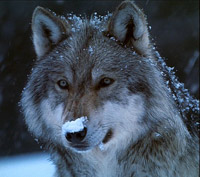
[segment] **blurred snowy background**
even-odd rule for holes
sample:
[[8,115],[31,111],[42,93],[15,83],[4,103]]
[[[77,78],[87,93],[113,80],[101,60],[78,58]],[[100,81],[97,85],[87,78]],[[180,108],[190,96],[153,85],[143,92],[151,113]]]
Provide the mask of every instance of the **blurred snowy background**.
[[[43,176],[48,177],[47,171],[51,175],[54,169],[51,163],[48,159],[48,155],[39,153],[31,153],[41,151],[40,147],[28,133],[18,106],[21,92],[26,82],[27,77],[32,67],[35,56],[32,44],[31,33],[31,18],[34,8],[39,5],[50,9],[60,15],[64,15],[70,12],[77,14],[85,14],[89,17],[92,13],[96,12],[102,15],[107,14],[107,11],[112,12],[120,2],[116,0],[108,1],[89,1],[30,1],[1,1],[0,4],[0,177],[32,177],[35,170],[35,177]],[[164,57],[168,65],[175,68],[176,74],[181,82],[185,83],[185,88],[189,89],[191,95],[199,99],[199,0],[158,0],[142,0],[138,1],[136,0],[137,4],[144,10],[148,20],[150,33],[162,57]],[[25,156],[20,154],[26,153]],[[8,172],[16,172],[13,174]]]
[[3,177],[52,177],[54,173],[55,169],[52,163],[49,159],[49,157],[47,154],[41,153],[29,153],[31,154],[26,154],[9,157],[4,157],[0,158],[0,176]]

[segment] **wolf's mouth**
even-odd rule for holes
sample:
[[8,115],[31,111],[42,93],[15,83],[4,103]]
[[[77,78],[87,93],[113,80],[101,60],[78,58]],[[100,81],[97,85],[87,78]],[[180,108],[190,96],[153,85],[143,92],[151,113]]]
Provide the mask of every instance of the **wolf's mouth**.
[[111,129],[109,129],[102,142],[105,144],[112,138],[113,133]]
[[91,147],[87,145],[79,144],[75,144],[71,146],[72,148],[77,150],[78,151],[86,151],[90,149],[91,149]]
[[[73,148],[75,150],[79,152],[82,152],[87,151],[93,148],[95,146],[89,146],[89,143],[88,145],[85,141],[85,143],[78,144],[70,143],[71,148]],[[104,144],[107,144],[105,143],[109,142],[113,135],[113,133],[112,129],[109,129],[105,136],[101,142]]]

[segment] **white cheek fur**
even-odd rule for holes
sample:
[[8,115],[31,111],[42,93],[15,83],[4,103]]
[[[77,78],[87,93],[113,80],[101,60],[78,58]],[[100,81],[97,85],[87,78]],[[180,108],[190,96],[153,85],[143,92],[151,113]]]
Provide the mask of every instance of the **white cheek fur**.
[[63,104],[59,104],[53,111],[51,107],[51,106],[49,102],[51,101],[47,99],[45,100],[43,100],[41,104],[41,111],[43,119],[48,128],[50,128],[52,131],[52,135],[50,135],[51,139],[53,140],[53,138],[56,142],[60,142],[61,136],[62,136],[61,132],[62,128],[62,119],[64,108]]

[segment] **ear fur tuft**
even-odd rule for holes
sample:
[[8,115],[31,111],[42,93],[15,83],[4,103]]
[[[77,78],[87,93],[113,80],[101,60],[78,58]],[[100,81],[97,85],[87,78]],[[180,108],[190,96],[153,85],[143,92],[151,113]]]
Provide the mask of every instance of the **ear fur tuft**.
[[60,42],[60,41],[70,35],[70,26],[67,22],[67,21],[60,18],[53,13],[41,7],[36,7],[36,9],[34,11],[32,18],[32,26],[33,38],[33,42],[35,49],[36,53],[38,57],[39,58],[45,55],[52,47]]
[[144,55],[148,55],[149,53],[149,44],[150,46],[149,38],[149,34],[148,32],[146,20],[144,15],[142,11],[131,1],[124,1],[118,6],[110,20],[108,26],[108,33],[112,36],[113,36],[118,40],[124,44],[131,47],[135,48],[135,49],[139,54]]

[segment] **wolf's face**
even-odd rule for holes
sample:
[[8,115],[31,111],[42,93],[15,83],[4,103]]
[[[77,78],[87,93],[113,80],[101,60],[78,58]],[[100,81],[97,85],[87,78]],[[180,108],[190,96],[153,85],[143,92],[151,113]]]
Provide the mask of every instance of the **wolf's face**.
[[[113,15],[108,24],[104,32],[97,28],[92,21],[81,21],[78,25],[78,30],[72,31],[70,25],[74,25],[72,20],[70,23],[52,14],[48,11],[40,7],[35,10],[32,23],[34,45],[38,58],[22,97],[22,105],[28,127],[32,133],[43,141],[61,145],[66,148],[81,151],[92,149],[103,143],[105,150],[114,145],[123,147],[123,142],[136,141],[143,134],[147,131],[147,120],[145,120],[146,110],[146,101],[151,95],[151,87],[149,83],[149,78],[154,78],[155,71],[150,68],[146,61],[146,57],[149,52],[148,34],[144,17],[142,13],[136,6],[130,3],[122,3]],[[83,129],[77,132],[62,132],[62,127],[66,122],[75,120],[83,116],[88,117]],[[100,22],[106,26],[105,22]]]

